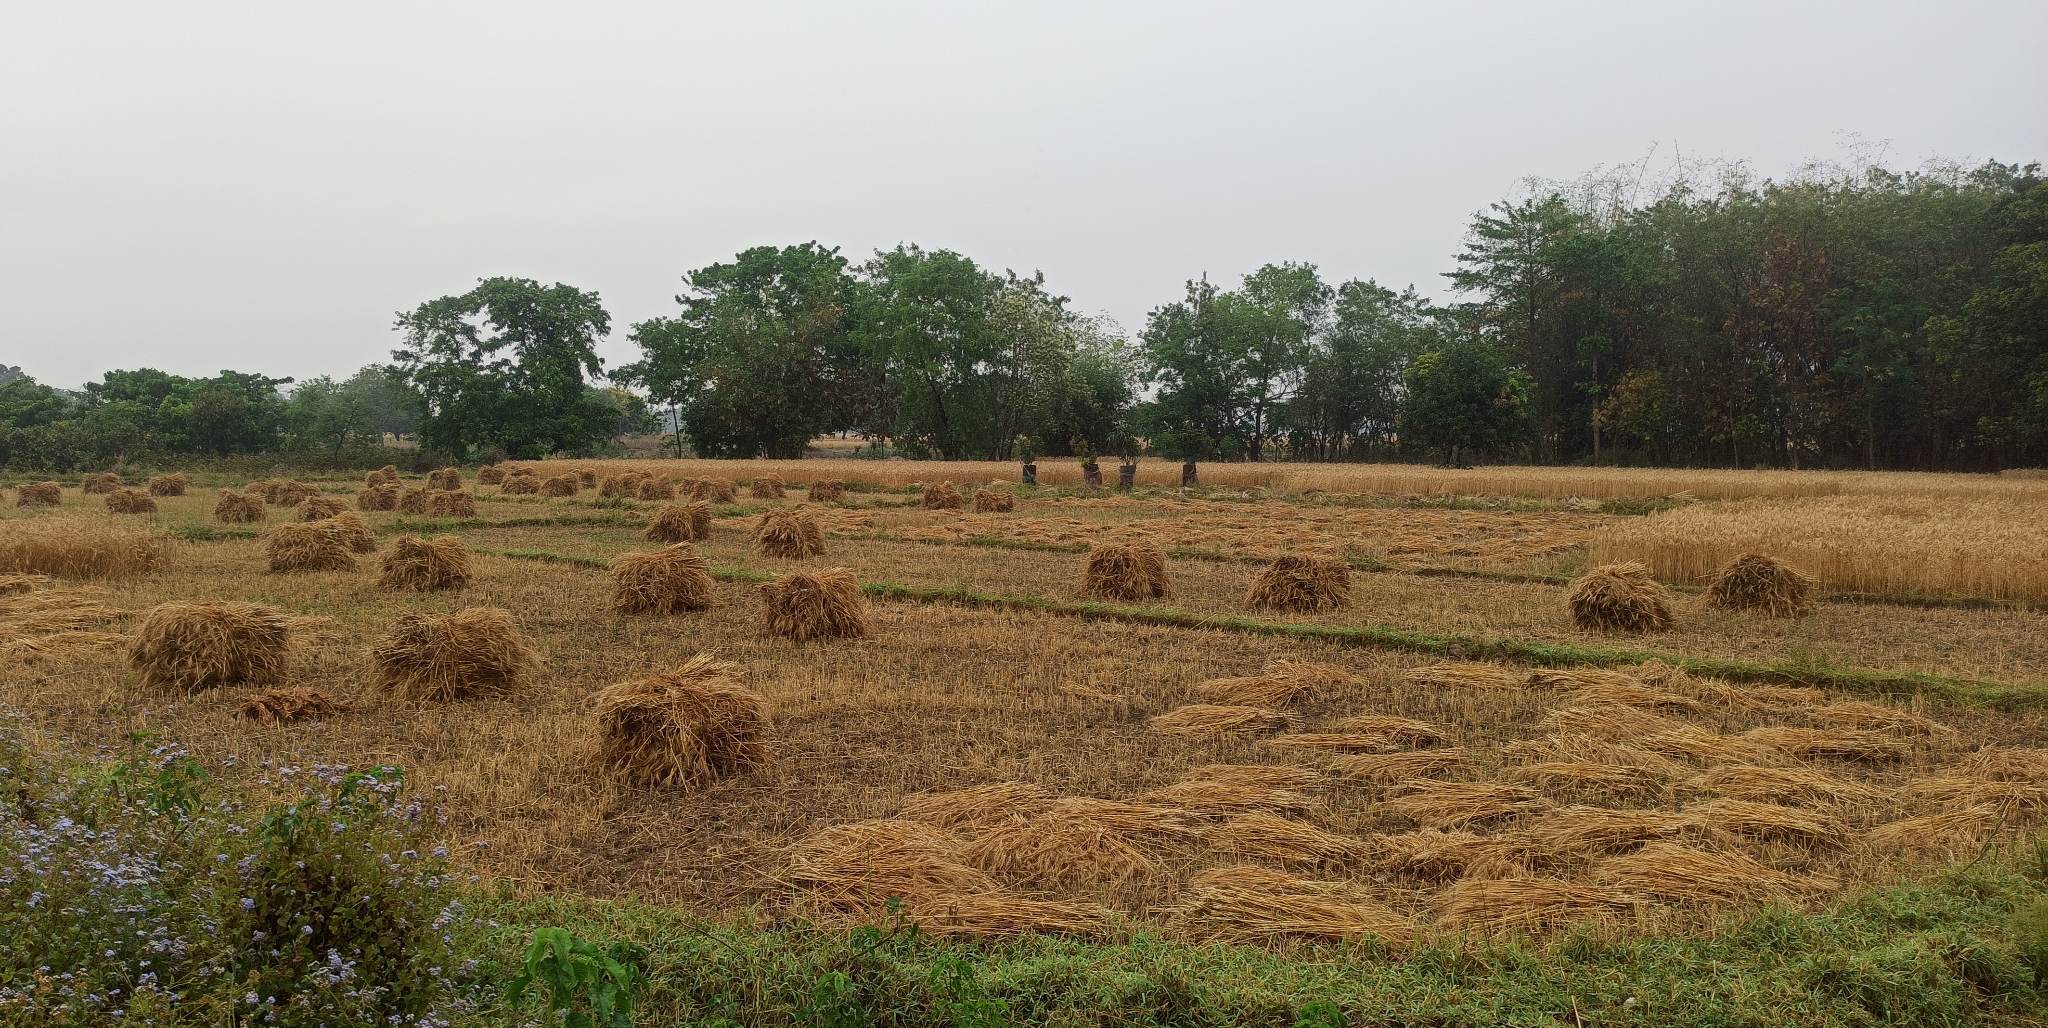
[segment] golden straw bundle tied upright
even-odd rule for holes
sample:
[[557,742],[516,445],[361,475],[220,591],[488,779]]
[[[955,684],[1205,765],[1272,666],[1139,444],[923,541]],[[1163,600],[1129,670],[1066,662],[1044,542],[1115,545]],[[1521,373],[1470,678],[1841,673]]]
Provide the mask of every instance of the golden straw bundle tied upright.
[[379,584],[383,589],[395,591],[431,591],[466,587],[471,574],[470,554],[459,538],[444,536],[429,541],[406,535],[394,541],[390,550],[381,558]]
[[150,495],[160,497],[175,497],[185,495],[188,487],[188,478],[182,473],[175,472],[152,477],[148,482],[147,489]]
[[130,514],[153,514],[157,512],[157,505],[154,498],[148,493],[142,490],[130,488],[120,488],[106,495],[105,505],[110,512]]
[[117,473],[89,473],[81,478],[80,491],[87,495],[112,493],[123,484],[121,478]]
[[634,785],[691,787],[760,767],[769,760],[769,725],[764,698],[740,685],[736,666],[701,653],[673,672],[612,685],[598,694],[596,701],[600,735],[599,760],[619,779]]
[[539,490],[541,495],[549,497],[571,497],[577,495],[581,487],[580,479],[576,476],[567,474],[549,477],[542,481]]
[[1082,590],[1087,595],[1109,600],[1132,601],[1162,598],[1168,594],[1165,555],[1150,543],[1104,543],[1093,547],[1087,557]]
[[660,550],[623,553],[609,563],[612,582],[612,608],[623,613],[671,614],[709,609],[713,601],[713,582],[705,559],[689,543],[678,543]]
[[871,624],[866,602],[857,579],[850,569],[834,568],[822,571],[790,573],[761,586],[766,627],[771,634],[801,642],[817,639],[862,638],[871,632]]
[[701,541],[710,537],[712,517],[709,504],[701,501],[691,501],[664,507],[650,522],[643,535],[647,540],[672,543]]
[[750,497],[757,499],[779,499],[785,496],[785,485],[782,477],[772,474],[758,475],[751,480],[749,487]]
[[452,614],[407,614],[398,619],[391,634],[376,645],[371,654],[373,681],[379,690],[398,699],[432,701],[501,697],[513,691],[540,666],[540,655],[523,641],[508,611],[495,608],[467,608]]
[[1739,556],[1716,571],[1708,585],[1708,606],[1721,609],[1758,611],[1774,617],[1787,617],[1805,613],[1809,607],[1814,580],[1812,576],[1764,554],[1752,552]]
[[255,604],[221,601],[164,603],[146,612],[135,630],[129,654],[129,664],[141,672],[144,686],[190,693],[222,685],[271,683],[282,675],[292,622],[281,610]]
[[761,515],[754,532],[757,553],[763,556],[777,558],[800,559],[822,555],[825,551],[822,528],[814,515],[806,509],[798,508],[787,510],[771,510]]
[[246,524],[264,521],[266,514],[266,507],[260,498],[224,489],[219,495],[214,510],[215,520],[225,524]]
[[957,510],[963,506],[963,498],[952,482],[940,482],[925,486],[920,497],[920,506],[925,509],[940,509]]
[[982,488],[975,493],[975,510],[979,513],[1007,513],[1014,510],[1014,497],[1010,493],[994,489]]
[[1570,585],[1567,601],[1573,621],[1580,628],[1594,631],[1642,633],[1669,629],[1673,621],[1666,590],[1651,577],[1648,568],[1640,562],[1630,561],[1596,567]]
[[[506,470],[495,465],[488,465],[478,470],[477,481],[484,485],[502,485],[506,477]],[[395,484],[396,478],[395,473],[391,481]]]
[[1244,598],[1245,605],[1251,609],[1318,613],[1340,609],[1349,603],[1351,584],[1350,568],[1339,560],[1315,555],[1291,555],[1277,558],[1253,581]]
[[62,487],[55,480],[36,483],[26,483],[18,487],[16,507],[56,506],[62,503]]
[[307,498],[299,508],[298,520],[305,522],[312,522],[331,518],[346,511],[346,506],[340,499],[322,495]]
[[338,533],[329,521],[309,524],[301,523],[282,524],[272,531],[267,544],[269,570],[274,573],[353,570],[357,565],[348,540]]
[[839,502],[845,499],[847,491],[845,482],[836,480],[826,480],[810,483],[808,490],[808,499],[813,502]]
[[358,492],[356,501],[358,509],[365,511],[391,511],[397,508],[401,490],[399,485],[395,482],[382,482],[369,486]]

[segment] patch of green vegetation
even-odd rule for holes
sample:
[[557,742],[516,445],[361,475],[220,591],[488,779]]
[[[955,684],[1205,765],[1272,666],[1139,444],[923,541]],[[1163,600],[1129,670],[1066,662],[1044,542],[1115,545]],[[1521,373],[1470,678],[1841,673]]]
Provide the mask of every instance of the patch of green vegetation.
[[198,542],[208,542],[255,539],[263,534],[255,529],[225,527],[207,524],[177,524],[167,529],[168,534],[183,540]]

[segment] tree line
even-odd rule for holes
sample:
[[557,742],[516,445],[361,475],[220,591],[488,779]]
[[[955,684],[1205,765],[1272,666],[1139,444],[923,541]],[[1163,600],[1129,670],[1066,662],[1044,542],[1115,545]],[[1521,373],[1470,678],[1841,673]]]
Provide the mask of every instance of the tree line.
[[795,457],[824,433],[857,433],[886,453],[960,459],[1144,453],[1185,459],[1518,461],[1975,470],[2048,463],[2048,186],[2037,165],[1811,170],[1778,182],[1726,168],[1645,188],[1640,170],[1530,188],[1477,214],[1449,272],[1451,303],[1363,279],[1329,283],[1311,263],[1269,263],[1227,287],[1199,275],[1131,335],[1109,319],[1081,314],[1038,273],[997,272],[955,252],[902,244],[857,262],[818,242],[756,247],[684,275],[674,312],[629,326],[639,359],[607,371],[595,348],[613,327],[597,293],[503,277],[399,314],[393,358],[343,381],[278,379],[234,372],[193,380],[149,370],[116,371],[72,394],[0,374],[0,455],[9,466],[75,467],[146,454],[346,451],[404,433],[448,460],[602,453],[622,433],[665,427],[674,450],[710,457]]

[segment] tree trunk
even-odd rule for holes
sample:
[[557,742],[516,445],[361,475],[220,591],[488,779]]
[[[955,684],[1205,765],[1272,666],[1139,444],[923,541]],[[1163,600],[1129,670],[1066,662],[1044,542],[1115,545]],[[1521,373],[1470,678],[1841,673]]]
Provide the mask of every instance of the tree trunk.
[[1091,464],[1084,467],[1084,483],[1090,488],[1101,488],[1103,484],[1102,476],[1099,465]]
[[1037,484],[1037,477],[1038,467],[1035,462],[1024,462],[1022,466],[1022,484],[1034,488]]
[[1137,465],[1133,463],[1124,463],[1119,466],[1118,487],[1119,491],[1128,492],[1134,488]]
[[1199,486],[1197,463],[1192,460],[1188,460],[1183,463],[1181,470],[1181,487],[1188,488]]

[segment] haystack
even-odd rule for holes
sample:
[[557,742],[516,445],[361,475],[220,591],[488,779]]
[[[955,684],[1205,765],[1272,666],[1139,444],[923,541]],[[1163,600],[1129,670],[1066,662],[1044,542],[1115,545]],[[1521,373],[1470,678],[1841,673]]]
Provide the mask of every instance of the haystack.
[[711,511],[708,504],[696,501],[664,507],[650,522],[643,535],[649,541],[672,542],[700,541],[708,538],[711,530]]
[[395,465],[387,465],[382,468],[368,472],[365,476],[364,483],[365,489],[372,489],[385,485],[397,486],[400,481],[400,476]]
[[1164,554],[1151,544],[1140,542],[1095,545],[1088,554],[1083,584],[1083,593],[1104,599],[1130,601],[1161,598],[1167,595],[1166,563]]
[[462,489],[429,492],[427,499],[427,513],[432,516],[454,518],[472,518],[476,516],[476,502],[474,494]]
[[506,469],[493,465],[489,465],[479,469],[477,473],[477,480],[480,484],[489,485],[499,485],[503,483],[506,477]]
[[812,482],[808,490],[808,499],[813,502],[840,502],[844,500],[847,492],[845,482],[836,480]]
[[737,496],[737,488],[732,480],[723,478],[709,478],[694,482],[692,486],[692,498],[717,503],[733,503]]
[[401,488],[396,482],[382,482],[377,484],[368,486],[357,493],[356,501],[358,509],[365,511],[395,511],[399,502]]
[[1707,605],[1713,608],[1760,611],[1771,616],[1780,617],[1799,615],[1808,609],[1814,577],[1762,553],[1750,552],[1738,556],[1715,572],[1708,583]]
[[631,498],[637,490],[639,478],[636,474],[629,474],[607,476],[603,478],[599,486],[599,493],[602,498]]
[[765,625],[770,633],[800,642],[816,639],[865,637],[872,630],[867,606],[859,584],[852,571],[843,567],[814,572],[794,572],[761,586]]
[[672,500],[677,496],[675,483],[667,479],[650,478],[639,483],[636,494],[638,499],[645,501]]
[[1014,511],[1015,497],[1007,492],[984,488],[975,492],[974,508],[977,513],[1007,513]]
[[540,493],[542,488],[541,483],[534,475],[507,475],[501,479],[500,484],[501,493],[508,495],[532,495]]
[[709,609],[713,599],[713,582],[706,562],[689,543],[678,543],[660,550],[624,553],[613,559],[610,566],[613,587],[611,604],[613,609],[625,613],[669,614]]
[[393,632],[373,649],[371,657],[374,684],[385,693],[403,700],[451,700],[501,696],[514,690],[523,678],[538,670],[541,657],[520,638],[510,614],[498,608],[468,608],[452,614],[406,614],[397,621]]
[[150,495],[161,497],[173,497],[185,495],[189,484],[187,477],[181,473],[171,473],[152,477],[148,482],[147,489]]
[[786,510],[771,510],[761,515],[754,530],[755,547],[758,553],[765,557],[801,559],[822,555],[825,551],[823,532],[815,516],[808,510],[798,508]]
[[339,498],[322,495],[307,498],[299,508],[298,521],[309,522],[324,520],[345,512],[348,508]]
[[1571,584],[1567,600],[1573,621],[1579,628],[1596,631],[1642,632],[1667,630],[1673,621],[1666,590],[1651,577],[1648,568],[1640,562],[1630,561],[1595,568]]
[[962,496],[951,482],[942,482],[925,486],[920,497],[920,506],[925,509],[960,509],[963,505]]
[[276,680],[283,672],[292,621],[281,611],[261,605],[224,601],[164,603],[147,611],[136,627],[129,655],[130,664],[141,672],[144,686],[188,693],[226,684],[261,684]]
[[390,550],[381,558],[379,582],[381,588],[396,591],[431,591],[466,587],[471,574],[470,554],[459,538],[444,536],[429,541],[411,536],[403,536],[394,541]]
[[597,469],[588,466],[577,469],[575,473],[581,487],[586,488],[594,488],[598,486],[600,479]]
[[266,517],[266,508],[260,498],[224,489],[219,495],[214,510],[216,520],[228,524],[243,524],[259,522]]
[[267,545],[269,569],[272,573],[354,570],[356,562],[347,539],[337,532],[329,521],[311,524],[297,523],[280,525],[271,533]]
[[286,687],[255,693],[245,698],[237,707],[236,717],[266,725],[275,725],[322,718],[354,710],[349,704],[335,700],[319,689],[311,687]]
[[359,514],[349,511],[344,511],[320,523],[339,538],[350,551],[356,553],[371,553],[377,549],[376,538],[368,524]]
[[615,684],[601,691],[596,698],[600,735],[599,761],[620,778],[633,785],[689,787],[759,767],[769,761],[769,725],[764,698],[739,684],[736,666],[700,653],[673,672]]
[[402,491],[398,500],[397,509],[400,513],[422,515],[427,514],[429,502],[429,490],[425,488],[409,488]]
[[749,495],[756,499],[782,499],[785,495],[785,484],[780,476],[772,474],[762,474],[754,477],[749,484]]
[[157,512],[157,506],[153,497],[145,491],[131,488],[122,488],[107,494],[105,502],[108,510],[115,513],[140,514],[153,514]]
[[123,484],[119,474],[110,473],[95,473],[84,475],[79,486],[84,494],[107,494],[113,492]]
[[308,498],[320,494],[320,489],[316,486],[294,479],[267,479],[249,484],[247,491],[258,493],[269,504],[279,506],[296,506]]
[[430,472],[427,479],[427,488],[441,490],[453,490],[462,488],[463,479],[459,470],[452,467],[444,467]]
[[1313,555],[1290,555],[1277,558],[1255,579],[1247,591],[1244,602],[1250,609],[1309,612],[1321,612],[1342,609],[1349,601],[1351,582],[1349,566],[1335,559]]
[[16,505],[20,507],[47,506],[56,506],[62,503],[62,487],[54,480],[37,483],[26,483],[18,487]]
[[581,487],[580,478],[571,474],[551,476],[540,483],[540,495],[551,497],[571,497],[576,495]]

